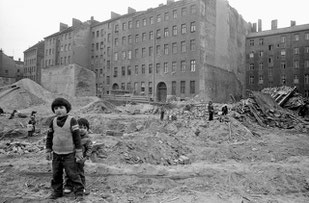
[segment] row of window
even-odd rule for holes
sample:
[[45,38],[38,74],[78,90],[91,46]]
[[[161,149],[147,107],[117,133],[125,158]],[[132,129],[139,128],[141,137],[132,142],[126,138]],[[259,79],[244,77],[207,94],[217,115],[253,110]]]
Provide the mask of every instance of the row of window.
[[[297,68],[296,69],[300,68],[300,61],[298,60],[294,60],[293,63],[293,68]],[[280,64],[280,68],[285,69],[287,68],[287,62],[285,61],[281,61]],[[253,70],[255,69],[255,65],[254,63],[250,63],[248,69],[249,70]],[[304,62],[304,66],[305,68],[309,68],[309,60],[305,60]],[[273,62],[272,58],[268,58],[271,60],[269,60],[268,67],[273,67]],[[263,70],[264,66],[264,63],[260,63],[258,64],[259,70]]]
[[[58,51],[62,52],[65,51],[70,51],[71,49],[71,43],[63,45],[60,46]],[[51,49],[46,49],[45,52],[45,56],[51,55],[54,54],[54,48],[49,48]]]
[[[142,20],[138,20],[134,21],[134,27],[137,29],[141,27],[142,26],[146,27],[145,26],[154,24],[155,20],[153,16],[148,17],[150,18],[143,18]],[[122,26],[122,31],[124,31],[128,29],[132,29],[133,27],[133,21],[130,21],[122,23],[121,28]],[[92,34],[92,36],[93,38],[103,36],[105,33],[104,29],[100,29],[102,30],[93,31]],[[195,14],[197,11],[196,5],[191,5],[190,8],[190,13],[188,14]],[[170,14],[167,10],[167,12],[164,12],[163,19],[164,21],[168,21],[170,18]],[[177,19],[178,17],[178,13],[177,9],[173,9],[175,10],[172,10],[172,17],[173,19]],[[187,14],[187,7],[182,7],[181,10],[181,16],[186,16]],[[120,28],[119,30],[120,25],[119,24],[115,24],[114,27],[114,31],[115,33],[119,33]],[[156,22],[159,23],[162,21],[161,14],[157,14],[156,17]],[[111,27],[111,23],[108,23],[108,29],[112,28]]]
[[34,66],[30,67],[28,67],[24,68],[24,73],[30,73],[31,75],[32,72],[36,72],[36,67]]
[[[69,33],[61,34],[63,35],[59,36],[59,40],[61,41],[65,40],[70,39],[72,38],[72,34],[70,31]],[[48,40],[46,41],[50,44],[48,45],[51,45],[56,43],[56,38],[54,37],[55,38],[51,38]]]
[[24,62],[25,67],[26,66],[29,65],[36,64],[36,59],[35,58],[33,59],[26,59]]
[[[301,50],[303,50],[299,47],[294,47],[293,50],[293,54],[296,55],[300,55],[301,53],[300,49]],[[287,56],[286,55],[286,51],[287,53],[286,49],[281,49],[280,54],[283,57]],[[252,58],[250,59],[254,58],[255,54],[255,51],[251,51],[249,54],[249,58]],[[309,46],[305,46],[307,47],[304,47],[304,53],[308,54],[309,52]],[[264,55],[264,51],[258,51],[258,55],[259,57],[263,57]]]
[[68,57],[64,56],[66,57],[60,57],[60,58],[57,64],[54,64],[54,60],[53,59],[49,59],[45,60],[45,67],[51,66],[59,64],[60,65],[66,65],[71,63],[71,56],[66,56]]
[[[146,84],[146,83],[142,81],[143,82],[133,82],[134,86],[132,88],[132,83],[130,82],[126,83],[122,82],[120,88],[121,90],[125,90],[132,91],[136,93],[138,92],[142,93],[148,93],[150,95],[152,94],[153,88],[152,82],[148,82],[148,86],[146,87]],[[190,80],[192,81],[189,81],[189,85],[187,88],[189,89],[189,93],[191,94],[195,94],[196,92],[196,83],[194,80]],[[186,94],[186,81],[180,81],[179,84],[179,93],[182,94]],[[172,81],[171,86],[171,90],[170,94],[173,95],[177,95],[177,81]],[[118,84],[116,83],[112,86],[117,86],[118,88]],[[148,91],[146,92],[146,88],[148,89]]]
[[[293,37],[293,41],[299,41],[300,39],[300,34],[294,34]],[[280,36],[280,42],[282,43],[286,43],[286,40],[287,36]],[[258,45],[264,45],[264,38],[259,38],[258,41]],[[255,44],[255,39],[250,39],[249,41],[249,45],[252,46],[256,45]],[[306,32],[304,36],[305,41],[306,40],[309,40],[309,32]]]
[[[287,79],[286,75],[284,74],[282,74],[280,80],[280,81],[282,85],[286,85]],[[294,75],[293,80],[293,84],[295,84],[295,85],[300,83],[299,79],[299,75],[295,74]],[[304,83],[305,85],[309,85],[309,74],[305,74],[304,77]],[[264,82],[264,77],[263,75],[259,75],[258,78],[258,84],[263,84]],[[249,84],[253,85],[254,83],[254,79],[256,78],[252,75],[250,76],[249,77]],[[273,79],[273,74],[274,73],[270,72],[268,74],[268,79],[269,81],[273,81],[274,77]]]
[[[170,67],[168,62],[164,62],[163,65],[163,67],[161,69],[161,65],[160,63],[156,63],[155,70],[158,75],[162,69],[163,71],[164,73],[173,72],[171,73],[176,72],[177,68],[177,63],[178,62],[174,61],[170,64]],[[137,75],[140,73],[142,74],[146,74],[146,71],[148,74],[152,74],[154,70],[153,69],[153,64],[149,64],[147,68],[145,64],[142,64],[140,68],[139,67],[138,65],[135,65],[134,70],[134,74]],[[132,75],[131,65],[126,67],[124,66],[121,67],[121,76],[125,76],[128,75],[128,76]],[[196,61],[194,60],[190,60],[189,69],[190,72],[195,72],[196,70]],[[180,71],[183,72],[187,71],[187,63],[185,60],[181,60],[183,61],[180,61]],[[113,76],[114,77],[118,77],[118,73],[120,70],[118,70],[118,67],[114,67]],[[96,69],[97,74],[98,73],[98,69]]]

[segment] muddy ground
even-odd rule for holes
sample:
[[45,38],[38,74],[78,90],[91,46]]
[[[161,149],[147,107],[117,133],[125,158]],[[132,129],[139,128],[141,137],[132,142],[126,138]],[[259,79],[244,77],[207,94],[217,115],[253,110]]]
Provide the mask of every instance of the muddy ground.
[[[76,117],[84,117],[90,120],[92,133],[91,137],[96,147],[90,161],[86,162],[86,188],[91,191],[90,195],[85,197],[85,202],[154,203],[183,203],[187,202],[216,203],[226,202],[235,203],[288,203],[293,202],[302,203],[309,202],[309,137],[307,133],[298,131],[267,127],[262,127],[253,122],[246,121],[242,123],[230,116],[221,123],[217,118],[210,122],[201,116],[197,118],[188,116],[180,117],[175,121],[159,121],[159,114],[153,114],[153,109],[146,113],[130,113],[130,111],[121,111],[101,112],[97,109],[91,111],[90,107],[95,105],[86,105],[82,101],[80,105],[72,114]],[[9,120],[7,115],[0,117],[0,202],[74,202],[74,198],[71,194],[54,201],[45,198],[51,193],[50,183],[52,174],[50,162],[46,161],[44,148],[47,126],[52,114],[48,106],[35,107],[39,112],[37,117],[38,121],[37,132],[34,137],[28,138],[25,125],[29,118],[17,118]],[[30,113],[30,108],[24,113]]]

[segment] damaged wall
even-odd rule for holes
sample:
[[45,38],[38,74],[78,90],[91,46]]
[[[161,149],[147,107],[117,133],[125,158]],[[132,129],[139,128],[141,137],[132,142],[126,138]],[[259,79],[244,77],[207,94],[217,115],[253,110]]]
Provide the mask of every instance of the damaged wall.
[[54,67],[42,69],[42,86],[48,90],[55,93],[62,93],[71,96],[96,96],[95,89],[95,80],[96,80],[94,72],[80,66],[76,64],[71,64],[67,66]]
[[[245,85],[245,43],[246,35],[249,31],[250,27],[248,23],[244,21],[235,9],[231,7],[226,0],[203,0],[201,3],[201,8],[205,8],[205,12],[201,12],[200,29],[201,58],[200,65],[200,95],[208,100],[220,101],[224,101],[223,98],[229,98],[229,94],[238,95],[244,95]],[[230,90],[237,91],[235,92],[230,92]],[[235,87],[231,88],[231,86],[236,85]],[[225,87],[230,88],[228,91]],[[221,95],[225,93],[228,95]]]

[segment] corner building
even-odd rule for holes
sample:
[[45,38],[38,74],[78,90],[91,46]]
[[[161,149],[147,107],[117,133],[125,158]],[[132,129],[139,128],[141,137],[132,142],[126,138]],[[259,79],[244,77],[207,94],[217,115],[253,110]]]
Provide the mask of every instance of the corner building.
[[175,2],[168,0],[166,5],[159,5],[159,7],[138,12],[128,7],[128,13],[122,16],[112,12],[111,19],[91,26],[91,36],[90,69],[96,72],[96,78],[97,96],[103,97],[116,91],[122,90],[126,92],[131,92],[135,94],[148,96],[156,101],[164,101],[171,96],[186,98],[198,96],[205,100],[226,101],[231,95],[236,96],[243,94],[245,71],[245,37],[249,30],[249,26],[234,9],[230,7],[226,0],[184,0]]
[[246,64],[247,68],[246,81],[247,88],[251,90],[260,90],[269,87],[288,86],[292,87],[296,86],[298,91],[305,97],[309,98],[309,24],[301,25],[296,26],[294,21],[291,21],[291,26],[289,27],[277,29],[277,22],[275,19],[272,23],[272,29],[267,31],[255,32],[250,33],[247,37],[246,53],[247,57]]

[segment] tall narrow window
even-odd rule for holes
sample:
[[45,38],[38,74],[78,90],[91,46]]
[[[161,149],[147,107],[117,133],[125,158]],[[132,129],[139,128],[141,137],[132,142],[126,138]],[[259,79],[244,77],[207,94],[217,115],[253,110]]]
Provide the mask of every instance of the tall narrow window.
[[185,94],[185,81],[181,81],[180,84],[180,92],[181,94]]

